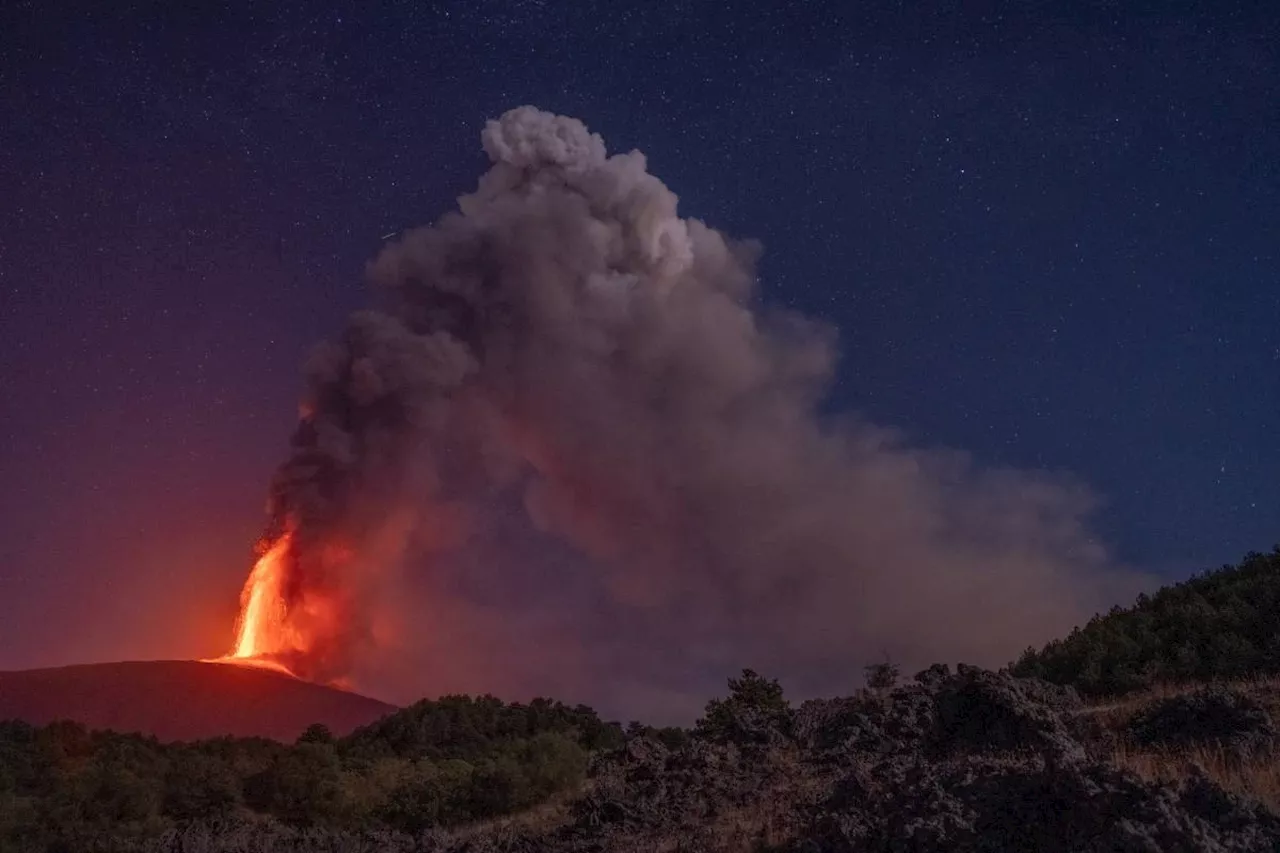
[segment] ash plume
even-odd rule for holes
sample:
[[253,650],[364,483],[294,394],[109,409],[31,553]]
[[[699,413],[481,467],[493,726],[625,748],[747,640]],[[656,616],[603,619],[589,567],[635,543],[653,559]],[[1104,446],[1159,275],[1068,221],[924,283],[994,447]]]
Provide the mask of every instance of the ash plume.
[[269,537],[292,525],[296,541],[288,588],[298,602],[317,591],[342,613],[297,668],[309,677],[355,676],[359,683],[407,698],[458,690],[561,695],[685,721],[725,675],[749,665],[778,675],[801,692],[844,691],[861,680],[860,666],[887,653],[907,666],[941,660],[999,664],[1143,586],[1143,579],[1114,565],[1086,526],[1095,501],[1082,485],[1042,473],[982,468],[961,453],[908,447],[895,432],[853,416],[825,419],[817,414],[836,362],[836,332],[821,322],[758,305],[754,267],[761,248],[677,214],[677,199],[635,151],[608,156],[603,140],[578,121],[525,106],[486,124],[481,139],[493,166],[453,212],[390,243],[368,268],[378,299],[309,360],[301,423],[271,491]]

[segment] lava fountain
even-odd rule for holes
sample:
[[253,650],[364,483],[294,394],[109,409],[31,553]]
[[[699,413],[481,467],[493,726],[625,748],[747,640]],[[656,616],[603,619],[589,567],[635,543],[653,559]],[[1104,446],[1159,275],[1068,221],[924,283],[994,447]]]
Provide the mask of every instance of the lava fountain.
[[229,654],[207,661],[268,669],[296,677],[294,672],[282,660],[291,651],[300,651],[301,639],[291,628],[288,618],[289,606],[285,595],[286,563],[290,556],[292,533],[286,532],[267,547],[255,563],[242,590],[234,646]]
[[351,564],[353,551],[334,540],[308,549],[302,548],[291,523],[277,537],[265,539],[257,546],[259,555],[243,587],[233,649],[227,654],[208,662],[257,667],[332,686],[347,687],[342,666],[334,666],[334,650],[343,646],[344,633],[351,622],[350,603],[341,591],[320,581],[327,573],[340,571]]

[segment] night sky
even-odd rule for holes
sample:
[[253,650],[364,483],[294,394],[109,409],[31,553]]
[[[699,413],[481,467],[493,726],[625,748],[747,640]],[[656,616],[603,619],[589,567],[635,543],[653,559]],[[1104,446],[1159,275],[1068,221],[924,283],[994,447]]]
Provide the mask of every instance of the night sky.
[[126,658],[198,657],[224,652],[272,469],[280,462],[297,410],[299,366],[308,349],[367,299],[362,270],[389,233],[438,218],[486,169],[479,136],[486,120],[523,103],[579,118],[617,150],[641,149],[688,215],[763,244],[762,297],[832,322],[841,329],[841,373],[827,406],[901,428],[915,445],[963,448],[983,464],[1070,472],[1102,496],[1094,527],[1118,560],[1175,580],[1280,542],[1280,64],[1280,12],[1273,3],[778,3],[638,2],[86,4],[4,2],[0,17],[0,669]]

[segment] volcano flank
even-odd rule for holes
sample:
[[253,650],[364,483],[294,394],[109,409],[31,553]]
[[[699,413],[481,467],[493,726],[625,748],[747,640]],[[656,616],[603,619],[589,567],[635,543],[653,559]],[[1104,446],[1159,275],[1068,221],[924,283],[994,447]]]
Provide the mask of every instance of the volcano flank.
[[0,720],[16,719],[37,725],[68,719],[94,729],[145,733],[164,741],[183,741],[226,736],[245,737],[258,736],[291,742],[312,723],[321,723],[340,736],[395,711],[395,707],[365,696],[300,680],[267,669],[202,662],[169,660],[78,665],[54,668],[0,672]]

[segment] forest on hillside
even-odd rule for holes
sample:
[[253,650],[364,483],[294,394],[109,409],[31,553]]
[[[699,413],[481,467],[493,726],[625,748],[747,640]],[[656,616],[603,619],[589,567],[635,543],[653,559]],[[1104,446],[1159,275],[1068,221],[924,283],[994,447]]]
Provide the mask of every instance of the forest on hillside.
[[1280,674],[1280,545],[1267,554],[1250,552],[1239,563],[1195,575],[1181,583],[1164,587],[1151,595],[1142,594],[1130,608],[1116,607],[1039,650],[1029,649],[1010,667],[1013,675],[1039,678],[1074,687],[1084,695],[1096,697],[1122,694],[1161,684],[1245,679]]
[[[79,724],[64,721],[38,727],[19,722],[0,722],[0,849],[61,849],[76,838],[146,839],[185,821],[248,817],[300,827],[383,828],[413,833],[429,827],[442,827],[516,812],[582,783],[591,753],[620,745],[629,733],[617,724],[602,721],[593,709],[538,699],[527,704],[505,703],[492,697],[451,696],[415,704],[340,739],[321,726],[312,726],[293,745],[260,738],[224,738],[169,745],[141,735],[87,730]],[[679,729],[657,731],[632,723],[630,734],[654,734],[674,744],[684,735]]]

